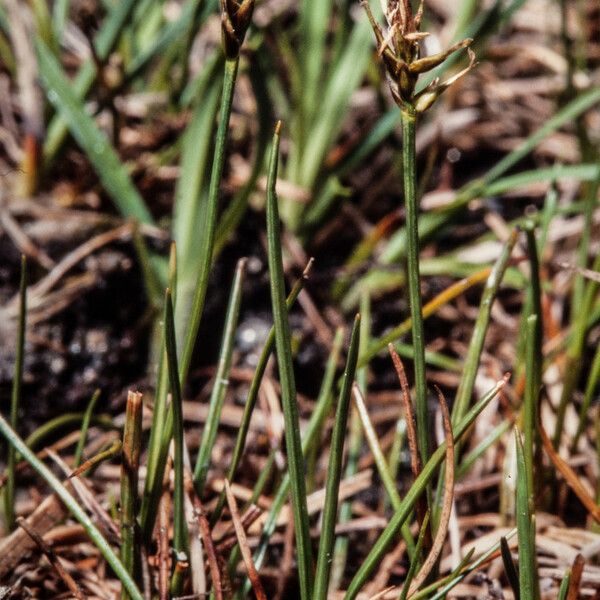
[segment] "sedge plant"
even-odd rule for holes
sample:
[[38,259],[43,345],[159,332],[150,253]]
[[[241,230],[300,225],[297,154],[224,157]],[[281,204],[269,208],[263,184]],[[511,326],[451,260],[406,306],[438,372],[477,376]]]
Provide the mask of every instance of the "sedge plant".
[[462,40],[441,53],[423,57],[422,40],[427,34],[421,31],[421,22],[423,14],[423,1],[414,14],[409,0],[394,1],[388,1],[385,16],[388,31],[383,30],[373,16],[368,3],[364,5],[375,34],[378,50],[384,62],[392,95],[400,110],[403,136],[402,159],[406,216],[407,254],[406,264],[410,310],[412,322],[412,340],[414,352],[415,386],[417,425],[421,458],[424,464],[429,457],[428,420],[424,333],[420,284],[419,245],[416,150],[415,143],[417,118],[430,108],[442,92],[474,65],[474,54],[470,51],[470,65],[465,69],[441,84],[436,80],[422,89],[418,89],[419,77],[442,64],[453,53],[469,46],[471,39]]

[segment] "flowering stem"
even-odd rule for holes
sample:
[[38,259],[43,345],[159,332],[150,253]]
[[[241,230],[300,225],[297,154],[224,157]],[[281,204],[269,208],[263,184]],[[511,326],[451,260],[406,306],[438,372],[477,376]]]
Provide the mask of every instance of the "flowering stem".
[[416,398],[416,411],[419,449],[423,465],[429,459],[428,442],[428,419],[424,340],[421,296],[420,291],[418,214],[418,203],[416,195],[416,155],[415,146],[416,114],[408,108],[402,108],[401,113],[403,140],[403,170],[407,239],[407,273],[410,309],[412,324],[412,338],[414,350],[414,363]]

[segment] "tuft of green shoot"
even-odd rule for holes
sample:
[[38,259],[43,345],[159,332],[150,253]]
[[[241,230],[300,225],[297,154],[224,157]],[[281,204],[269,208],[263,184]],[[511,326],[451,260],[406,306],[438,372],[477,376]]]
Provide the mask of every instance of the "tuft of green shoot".
[[245,267],[247,259],[243,258],[238,261],[226,314],[220,353],[216,374],[210,397],[208,414],[204,428],[194,471],[194,485],[197,493],[201,498],[207,476],[213,447],[215,442],[230,371],[232,355],[240,308],[242,287]]
[[[27,303],[27,258],[22,254],[21,261],[21,269],[19,289],[19,313],[17,325],[17,334],[15,358],[15,364],[11,389],[10,425],[15,430],[17,429],[19,405],[20,405],[23,373],[25,342]],[[4,494],[5,521],[8,529],[13,529],[15,525],[14,499],[15,495],[15,472],[17,456],[14,448],[11,444],[8,449],[7,466],[7,479]]]
[[267,219],[268,258],[278,366],[281,389],[281,400],[284,414],[285,434],[296,540],[297,556],[301,595],[303,600],[307,600],[312,597],[313,578],[312,569],[312,557],[306,496],[305,470],[300,438],[299,420],[291,350],[291,336],[285,300],[285,282],[281,252],[281,242],[279,216],[275,186],[277,177],[279,147],[281,127],[280,121],[276,126],[269,164],[266,213]]
[[350,341],[350,345],[337,406],[330,448],[330,453],[327,474],[326,491],[317,561],[313,596],[314,600],[326,600],[328,591],[329,582],[335,537],[334,532],[338,508],[339,487],[342,471],[343,450],[349,411],[352,388],[355,376],[359,345],[360,315],[356,315]]

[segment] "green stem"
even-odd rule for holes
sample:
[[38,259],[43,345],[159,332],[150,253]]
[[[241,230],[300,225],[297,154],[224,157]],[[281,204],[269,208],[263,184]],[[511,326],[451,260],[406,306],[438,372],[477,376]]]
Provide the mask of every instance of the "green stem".
[[225,60],[223,89],[215,147],[205,217],[205,229],[201,233],[201,241],[199,253],[198,277],[192,305],[187,335],[182,349],[179,377],[181,385],[185,384],[203,311],[212,260],[218,205],[219,190],[225,159],[226,143],[235,85],[238,70],[239,58]]
[[339,488],[342,471],[343,448],[349,411],[351,394],[357,362],[359,341],[360,315],[356,315],[350,343],[350,348],[346,364],[341,391],[340,392],[331,441],[326,487],[326,492],[316,570],[313,600],[326,600],[328,591],[335,535],[334,531],[338,509]]
[[176,349],[175,330],[171,292],[167,289],[165,300],[165,333],[166,349],[170,386],[172,400],[174,459],[173,465],[174,475],[174,490],[173,513],[174,528],[173,537],[173,548],[177,564],[174,571],[171,589],[172,595],[181,595],[182,582],[182,572],[178,565],[186,563],[187,549],[187,529],[184,508],[184,437],[181,388],[178,376],[177,353]]
[[412,324],[412,339],[414,351],[415,388],[416,396],[416,411],[419,447],[422,463],[426,463],[429,457],[428,420],[424,333],[420,285],[418,215],[419,209],[416,194],[416,152],[415,145],[416,123],[416,115],[403,108],[401,112],[403,139],[403,170],[406,217],[407,243],[407,268],[409,299]]
[[524,456],[524,461],[527,479],[527,488],[531,494],[529,503],[533,503],[534,476],[534,441],[537,418],[537,401],[539,390],[537,383],[536,372],[538,349],[536,342],[536,334],[538,319],[537,315],[533,314],[527,318],[526,327],[527,334],[526,339],[526,384],[523,409],[523,420],[524,440],[523,444]]
[[[347,458],[344,477],[349,478],[358,473],[358,468],[363,439],[361,420],[356,406],[351,406],[350,430],[347,448]],[[329,590],[331,594],[335,593],[341,586],[347,562],[349,543],[349,536],[339,536],[336,540],[332,562]],[[364,291],[361,297],[360,310],[361,318],[360,333],[359,356],[363,354],[369,345],[371,332],[371,302],[370,295]],[[339,524],[346,523],[352,519],[352,502],[347,500],[342,503],[339,510]],[[366,365],[356,371],[356,380],[364,395],[367,391],[368,367]]]

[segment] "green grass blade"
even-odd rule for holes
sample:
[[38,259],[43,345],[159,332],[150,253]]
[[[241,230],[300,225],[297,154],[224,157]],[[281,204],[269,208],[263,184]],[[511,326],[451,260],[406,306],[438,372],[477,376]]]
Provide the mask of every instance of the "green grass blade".
[[[170,386],[172,401],[174,456],[173,466],[174,474],[174,489],[173,512],[174,527],[173,538],[173,547],[177,563],[186,563],[187,537],[187,527],[184,508],[184,436],[182,398],[177,360],[177,355],[173,309],[171,292],[168,288],[165,295],[165,342]],[[181,579],[182,575],[181,571],[176,565],[173,577],[171,590],[174,595],[180,595],[182,583]]]
[[522,439],[519,431],[515,428],[515,438],[517,458],[517,487],[516,491],[517,525],[519,545],[519,587],[521,599],[534,600],[539,597],[539,586],[536,565],[535,530],[535,520],[531,514],[532,483],[528,474]]
[[[85,413],[67,413],[58,416],[48,421],[34,430],[25,440],[26,445],[32,450],[39,448],[47,437],[51,436],[55,436],[58,431],[70,425],[76,425],[79,430],[85,418]],[[107,430],[116,429],[112,417],[105,415],[99,415],[96,417],[92,416],[90,421]]]
[[[155,332],[157,350],[158,374],[154,397],[150,435],[148,442],[146,473],[140,516],[142,534],[146,544],[150,543],[159,502],[163,491],[163,476],[169,444],[172,437],[173,418],[172,411],[167,405],[167,399],[169,383],[168,367],[166,354],[165,325],[163,321],[161,330]],[[172,294],[177,288],[177,254],[176,245],[173,241],[170,248],[168,271],[168,286]],[[162,310],[164,314],[164,304]]]
[[464,363],[463,374],[456,395],[452,413],[453,427],[461,420],[466,412],[473,393],[473,389],[487,330],[490,320],[492,305],[499,289],[517,238],[517,231],[513,230],[509,239],[505,244],[501,253],[495,264],[484,289],[481,300],[480,307],[467,353]]
[[213,11],[216,4],[214,0],[205,3],[199,15],[199,10],[203,0],[189,0],[183,7],[178,19],[168,24],[161,29],[159,37],[149,46],[141,51],[132,61],[128,66],[125,73],[126,81],[131,81],[141,73],[156,56],[162,55],[171,44],[178,43],[180,36],[184,35],[192,22],[194,27],[198,27],[207,16]]
[[195,108],[191,121],[184,135],[181,160],[181,172],[176,188],[172,228],[173,236],[177,243],[178,267],[177,301],[175,311],[177,339],[182,343],[185,339],[188,317],[192,306],[198,272],[197,262],[200,255],[203,235],[198,235],[205,225],[206,204],[202,202],[202,196],[206,193],[205,182],[210,150],[212,145],[213,131],[221,89],[221,81],[215,81],[204,93],[202,99]]
[[[357,473],[363,439],[361,420],[355,405],[351,409],[349,438],[347,448],[347,459],[344,474],[345,478],[351,477]],[[329,591],[332,595],[340,588],[347,562],[349,543],[349,536],[338,536],[335,543],[329,586]],[[371,333],[371,299],[369,293],[365,292],[361,295],[360,311],[361,317],[359,351],[359,357],[369,345]],[[341,504],[339,515],[339,524],[346,523],[352,519],[352,502],[346,501]],[[366,394],[367,389],[368,367],[364,366],[357,370],[356,379],[361,390]]]
[[430,511],[428,510],[425,515],[419,533],[412,560],[411,561],[410,566],[403,584],[399,600],[406,600],[413,579],[416,573],[416,570],[419,564],[425,538],[428,530],[430,517]]
[[476,447],[465,456],[456,471],[456,480],[458,481],[464,477],[468,472],[490,447],[494,445],[512,426],[514,424],[509,420],[505,420],[494,428]]
[[302,159],[300,184],[312,187],[323,164],[325,156],[341,127],[352,93],[362,80],[371,55],[364,49],[370,46],[372,34],[367,19],[361,19],[355,26],[352,32],[343,56],[331,73],[319,104],[318,117],[307,138],[307,142]]
[[557,600],[567,600],[571,577],[571,573],[570,568],[565,574],[560,586],[557,598]]
[[[250,386],[244,407],[243,413],[227,475],[228,481],[234,481],[236,472],[242,457],[253,411],[257,400],[260,387],[270,356],[275,344],[275,328],[271,327],[258,361]],[[286,300],[286,309],[289,311],[295,302],[307,279],[312,261],[310,261],[303,274],[295,283]],[[215,525],[219,518],[226,501],[225,490],[223,490],[220,495],[215,509],[211,517],[211,526]],[[329,366],[325,372],[329,373]],[[334,349],[337,347],[334,342]]]
[[501,555],[505,572],[515,599],[516,600],[520,600],[520,593],[519,576],[514,562],[512,557],[508,543],[504,535],[500,540]]
[[299,100],[302,104],[302,121],[305,126],[313,122],[314,113],[320,97],[320,87],[323,77],[325,53],[329,25],[332,14],[333,0],[302,0],[300,8],[300,15],[299,34],[301,42],[299,50],[302,83],[301,87],[302,93]]
[[281,124],[277,123],[270,160],[267,196],[267,226],[268,256],[272,303],[275,331],[276,349],[281,389],[281,400],[284,414],[285,434],[293,511],[301,596],[305,600],[312,597],[312,562],[304,472],[305,473],[300,437],[299,420],[291,350],[291,336],[285,300],[285,283],[281,251],[281,240],[278,207],[275,187],[277,178],[278,158]]
[[87,433],[91,422],[95,407],[100,397],[101,393],[100,389],[96,389],[93,394],[86,408],[81,425],[80,435],[74,456],[73,468],[75,469],[80,466],[87,437]]
[[8,442],[31,466],[50,487],[65,505],[74,518],[81,524],[93,543],[98,549],[123,585],[127,590],[132,600],[145,600],[133,580],[116,554],[89,517],[62,483],[42,461],[38,459],[11,427],[7,421],[0,415],[0,433]]
[[552,117],[545,122],[538,130],[531,135],[517,148],[511,152],[485,174],[483,181],[486,185],[497,179],[515,165],[526,156],[545,138],[552,133],[573,120],[600,102],[600,87],[595,87],[583,93],[566,105]]
[[[17,327],[17,338],[14,369],[11,389],[10,424],[13,429],[17,430],[19,406],[21,398],[25,345],[25,341],[27,310],[27,258],[22,254],[21,259],[21,269],[19,291],[19,313]],[[14,508],[16,452],[12,445],[8,447],[7,470],[7,480],[4,492],[5,518],[6,525],[9,530],[13,529],[15,525],[15,513]]]
[[85,110],[81,102],[75,94],[59,63],[44,43],[38,39],[36,43],[40,76],[49,100],[61,114],[67,123],[71,133],[86,154],[97,173],[105,189],[123,216],[135,219],[144,223],[152,223],[152,218],[142,198],[132,182],[124,166],[106,136],[101,132],[93,119]]
[[60,44],[62,39],[64,29],[68,19],[68,15],[71,3],[71,0],[56,0],[53,7],[52,14],[52,24],[55,38],[58,44]]
[[[137,0],[122,0],[112,4],[95,39],[94,44],[97,56],[102,61],[107,60],[115,45],[123,28],[127,22],[135,5]],[[62,114],[58,114],[49,122],[43,149],[44,165],[47,169],[65,139],[68,129],[68,123]],[[96,68],[91,57],[83,63],[71,85],[71,90],[76,100],[82,101],[86,96],[97,76]]]
[[539,383],[536,374],[537,362],[540,351],[537,341],[538,317],[534,314],[528,317],[526,323],[526,364],[525,375],[526,379],[523,409],[524,451],[525,468],[527,473],[529,490],[531,494],[530,501],[533,507],[534,489],[534,447],[538,409]]
[[240,308],[244,272],[247,259],[243,258],[238,261],[227,309],[217,370],[209,402],[209,409],[194,470],[194,484],[198,495],[202,496],[207,476],[213,447],[215,442],[223,404],[227,387]]
[[[428,483],[444,459],[446,451],[446,445],[444,441],[433,453],[403,500],[401,510],[395,512],[392,518],[359,568],[351,582],[346,593],[345,600],[354,600],[369,576],[380,562],[390,544],[397,539],[397,533],[411,512],[418,498],[425,490]],[[496,395],[503,386],[505,382],[500,382],[486,394],[470,409],[457,426],[453,428],[455,443],[464,435],[479,414]]]
[[[467,566],[458,570],[454,575],[450,577],[443,583],[443,587],[435,594],[431,598],[431,600],[440,600],[445,599],[450,591],[470,574],[477,570],[482,565],[494,554],[499,550],[500,542],[495,544],[479,558]],[[428,597],[429,594],[439,586],[435,584],[424,589],[413,596],[413,600],[420,600]],[[510,540],[515,534],[517,529],[512,529],[505,537]]]
[[312,598],[316,600],[326,600],[327,596],[335,536],[334,532],[338,508],[339,487],[342,471],[343,450],[349,411],[352,388],[355,374],[358,355],[360,323],[360,316],[356,315],[351,337],[349,350],[341,387],[329,451],[330,453],[327,474],[326,490],[315,578],[314,591]]

